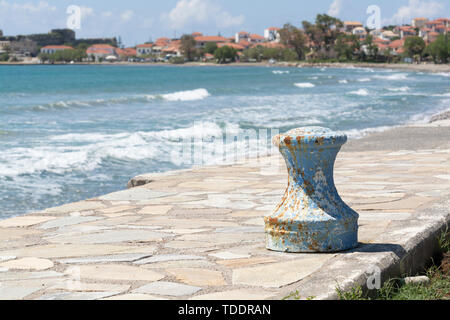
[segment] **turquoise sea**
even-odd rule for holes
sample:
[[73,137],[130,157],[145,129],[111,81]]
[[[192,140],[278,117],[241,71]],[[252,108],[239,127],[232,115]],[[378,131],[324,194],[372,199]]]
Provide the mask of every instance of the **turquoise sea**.
[[[193,136],[221,137],[225,131],[235,133],[248,129],[277,129],[282,132],[298,126],[324,126],[347,132],[350,138],[356,139],[372,131],[378,131],[406,123],[426,121],[432,115],[450,108],[450,74],[432,74],[383,69],[354,68],[350,69],[325,68],[225,67],[120,66],[71,66],[0,66],[0,219],[92,197],[123,189],[130,178],[139,174],[184,168],[190,165],[174,162],[170,155],[178,139]],[[204,129],[199,132],[194,122],[201,122]],[[206,157],[205,164],[214,162],[213,157]]]

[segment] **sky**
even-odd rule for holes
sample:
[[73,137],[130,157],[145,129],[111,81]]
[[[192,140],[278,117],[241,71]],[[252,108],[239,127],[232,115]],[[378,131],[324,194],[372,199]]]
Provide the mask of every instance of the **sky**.
[[185,33],[200,32],[209,35],[231,36],[242,30],[263,35],[264,29],[271,26],[281,27],[287,22],[300,27],[303,20],[313,21],[318,13],[327,13],[343,20],[360,21],[365,25],[370,15],[367,11],[368,6],[377,5],[380,9],[381,25],[409,23],[412,17],[425,17],[429,18],[450,17],[450,4],[448,0],[297,0],[156,0],[132,0],[128,1],[102,0],[89,1],[83,0],[0,0],[0,27],[5,35],[40,33],[47,33],[50,29],[66,27],[72,13],[67,13],[68,6],[77,6],[81,9],[80,28],[75,30],[77,38],[110,37],[121,37],[124,45],[131,46],[164,37],[175,38]]

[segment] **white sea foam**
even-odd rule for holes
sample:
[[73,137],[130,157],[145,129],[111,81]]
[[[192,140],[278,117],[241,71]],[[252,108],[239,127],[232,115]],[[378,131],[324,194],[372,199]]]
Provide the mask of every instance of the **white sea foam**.
[[404,87],[392,88],[387,88],[388,91],[397,92],[406,92],[410,90],[411,89],[407,86],[402,86]]
[[201,100],[207,98],[211,94],[205,89],[201,88],[196,90],[181,91],[172,93],[162,94],[133,95],[117,97],[93,99],[94,100],[74,100],[60,101],[43,105],[38,105],[31,108],[38,111],[62,108],[66,109],[72,107],[88,107],[120,104],[136,102],[146,103],[158,99],[169,101],[188,101]]
[[389,130],[393,128],[395,128],[395,126],[381,126],[379,127],[368,128],[362,129],[353,129],[345,131],[345,132],[350,139],[358,139],[363,137],[371,133],[381,132]]
[[372,80],[369,78],[361,78],[356,80],[359,82],[369,82]]
[[360,89],[356,91],[353,91],[349,92],[349,94],[362,96],[366,96],[370,94],[369,93],[366,89]]
[[291,72],[287,71],[275,70],[271,72],[274,74],[288,74]]
[[431,96],[438,97],[450,97],[450,92],[446,93],[440,94],[434,94]]
[[396,74],[386,75],[388,76],[380,75],[375,75],[374,77],[378,79],[387,80],[406,80],[408,79],[407,74],[403,73],[394,73]]
[[348,82],[348,81],[344,79],[345,80],[339,80],[339,83],[343,84],[347,84]]
[[449,77],[450,77],[450,73],[446,73],[443,72],[439,73],[433,73],[432,75],[440,76]]
[[185,91],[181,91],[173,93],[165,94],[161,95],[162,98],[169,101],[187,101],[200,100],[204,99],[209,96],[210,96],[209,92],[205,89],[201,88],[202,89],[191,90]]
[[372,68],[364,67],[349,66],[348,68],[347,66],[347,69],[351,69],[360,70],[373,73],[374,72],[375,72]]
[[310,88],[315,87],[315,85],[311,83],[307,82],[303,83],[295,83],[294,85],[301,88]]
[[[11,148],[6,152],[0,154],[0,177],[15,177],[26,174],[38,174],[44,172],[50,172],[58,174],[65,174],[69,172],[78,171],[86,172],[91,171],[102,166],[102,162],[110,158],[125,161],[137,161],[147,159],[160,159],[164,158],[170,161],[170,153],[183,139],[197,143],[202,143],[202,139],[211,140],[212,137],[222,137],[225,133],[237,135],[240,131],[238,124],[227,124],[223,127],[213,122],[201,122],[190,127],[168,130],[111,134],[97,133],[68,134],[51,136],[47,140],[59,143],[48,146],[37,146],[29,148]],[[209,148],[214,148],[214,144],[210,143]],[[77,145],[73,145],[75,141]]]

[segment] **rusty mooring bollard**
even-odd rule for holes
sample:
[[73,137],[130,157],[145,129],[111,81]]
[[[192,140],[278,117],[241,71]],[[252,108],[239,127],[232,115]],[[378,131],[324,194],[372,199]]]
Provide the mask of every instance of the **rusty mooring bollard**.
[[273,139],[273,143],[277,145],[286,162],[289,177],[287,189],[280,203],[270,215],[265,216],[266,247],[271,250],[289,252],[331,252],[349,249],[357,246],[358,214],[347,205],[343,201],[338,194],[334,183],[333,172],[335,159],[341,147],[347,141],[347,137],[344,133],[333,132],[329,129],[320,127],[307,127],[294,129],[284,134],[277,135]]

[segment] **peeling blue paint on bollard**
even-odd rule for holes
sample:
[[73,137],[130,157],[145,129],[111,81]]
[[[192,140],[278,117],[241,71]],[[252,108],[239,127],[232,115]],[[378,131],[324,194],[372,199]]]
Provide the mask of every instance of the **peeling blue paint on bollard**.
[[334,252],[350,249],[357,246],[358,214],[347,205],[343,201],[338,194],[334,183],[333,172],[335,159],[341,147],[347,141],[347,137],[344,133],[333,132],[329,129],[320,127],[306,127],[294,129],[286,133],[275,136],[273,142],[279,149],[286,162],[289,177],[287,189],[280,203],[270,215],[265,216],[266,246],[269,250],[288,252]]

